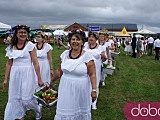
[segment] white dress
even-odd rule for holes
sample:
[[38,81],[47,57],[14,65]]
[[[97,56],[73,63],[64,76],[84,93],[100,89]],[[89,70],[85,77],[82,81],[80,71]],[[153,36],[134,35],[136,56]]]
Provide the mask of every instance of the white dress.
[[50,44],[46,43],[43,49],[39,50],[37,50],[37,55],[40,67],[40,69],[41,77],[44,83],[46,82],[50,83],[51,78],[50,71],[50,66],[49,61],[47,57],[47,53],[51,50],[53,50],[52,46]]
[[131,42],[130,41],[128,45],[126,44],[125,43],[125,47],[124,51],[127,52],[132,52]]
[[104,42],[106,43],[102,46],[103,48],[103,50],[105,53],[106,58],[108,58],[108,59],[107,60],[102,63],[108,64],[108,60],[109,58],[110,59],[112,58],[111,57],[111,52],[109,50],[109,54],[110,58],[107,57],[107,53],[106,50],[109,46],[110,48],[110,43],[108,42]]
[[101,54],[104,50],[102,46],[100,45],[99,44],[98,48],[94,49],[90,49],[89,46],[89,44],[87,44],[84,49],[84,50],[88,51],[86,50],[90,51],[90,53],[94,58],[96,71],[96,75],[97,81],[96,80],[97,94],[97,99],[92,103],[92,107],[95,106],[96,106],[99,93],[99,85],[101,77],[101,67],[102,65]]
[[76,59],[68,59],[69,51],[68,49],[61,54],[61,68],[63,72],[63,74],[60,80],[58,91],[58,97],[57,108],[56,113],[55,120],[91,120],[91,83],[88,75],[86,63],[87,63],[91,60],[93,60],[93,58],[89,52],[88,54],[87,50],[80,58]]
[[101,57],[101,53],[102,51],[103,53],[104,49],[100,44],[97,49],[91,49],[89,48],[89,44],[86,44],[85,48],[84,49],[84,50],[89,51],[90,51],[90,52],[94,58],[95,62],[96,71],[97,83],[97,87],[98,89],[101,77],[101,70],[102,62]]
[[18,118],[22,118],[25,114],[26,109],[24,108],[23,101],[29,101],[33,99],[33,94],[35,91],[35,79],[34,68],[32,64],[31,59],[29,52],[33,50],[35,46],[33,43],[30,42],[29,41],[23,50],[18,50],[10,49],[10,47],[9,45],[6,49],[6,55],[9,59],[13,59],[13,63],[11,68],[10,75],[9,87],[8,96],[8,102],[6,106],[4,118],[4,120],[14,120]]
[[144,43],[143,45],[144,41],[142,40],[141,39],[142,45],[141,50],[143,53],[144,49]]

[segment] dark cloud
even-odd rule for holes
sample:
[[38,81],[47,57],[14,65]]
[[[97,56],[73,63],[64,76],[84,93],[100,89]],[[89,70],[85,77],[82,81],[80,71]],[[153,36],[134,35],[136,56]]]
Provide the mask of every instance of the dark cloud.
[[89,1],[83,0],[78,1],[72,0],[1,0],[0,3],[0,14],[1,22],[12,25],[21,24],[26,24],[31,26],[32,27],[38,27],[41,25],[65,24],[69,25],[75,22],[82,23],[135,23],[139,25],[143,25],[157,30],[160,26],[159,10],[160,2],[160,1],[132,0],[97,0],[87,0]]

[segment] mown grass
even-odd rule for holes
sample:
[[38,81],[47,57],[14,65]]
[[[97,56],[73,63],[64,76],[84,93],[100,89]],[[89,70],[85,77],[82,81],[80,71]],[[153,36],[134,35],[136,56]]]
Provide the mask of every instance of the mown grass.
[[[117,68],[120,68],[120,70],[116,69],[113,75],[106,78],[106,86],[104,87],[103,88],[100,84],[100,92],[98,100],[97,110],[92,111],[92,120],[126,120],[125,115],[124,117],[123,109],[125,105],[126,104],[130,102],[159,102],[160,94],[160,61],[156,61],[154,60],[154,56],[143,56],[140,58],[131,58],[130,56],[126,56],[124,52],[123,53],[123,48],[121,48],[121,53],[120,57],[117,57],[116,60],[117,64],[116,65]],[[3,81],[5,70],[5,65],[6,61],[5,54],[5,46],[1,45],[0,46],[0,83],[4,82]],[[2,90],[2,85],[0,88],[0,120],[2,120],[4,115],[4,112],[7,101],[8,95],[7,97],[8,90]],[[43,108],[43,115],[42,120],[53,120],[55,113],[56,107],[49,109],[47,108]],[[53,45],[54,50],[53,51],[53,59],[54,68],[55,70],[58,66],[60,61],[59,55],[64,51],[64,49],[60,50],[57,50],[57,46]],[[25,120],[34,120],[35,118],[35,113],[32,111],[28,111]],[[56,88],[58,88],[59,81],[56,81]]]

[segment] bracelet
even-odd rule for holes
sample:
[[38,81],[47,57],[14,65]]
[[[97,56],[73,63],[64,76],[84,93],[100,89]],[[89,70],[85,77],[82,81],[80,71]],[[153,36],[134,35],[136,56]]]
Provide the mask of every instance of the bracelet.
[[96,89],[92,89],[92,92],[97,92],[97,90]]

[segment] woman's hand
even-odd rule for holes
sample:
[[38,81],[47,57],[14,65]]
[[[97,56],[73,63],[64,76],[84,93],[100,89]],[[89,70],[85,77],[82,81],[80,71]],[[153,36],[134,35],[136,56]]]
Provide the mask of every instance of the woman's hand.
[[51,72],[51,82],[54,82],[55,80],[55,74],[54,73],[52,74]]
[[93,102],[96,100],[97,96],[97,92],[96,91],[92,91],[91,93],[92,101]]
[[38,84],[41,88],[44,84],[45,83],[41,80],[38,80]]
[[59,44],[62,45],[63,45],[62,41],[60,40],[59,39]]
[[3,85],[3,89],[5,89],[7,85],[7,80],[4,80]]
[[53,70],[50,71],[51,75],[51,79],[54,75],[54,74]]
[[53,89],[54,89],[54,82],[52,80],[50,83],[50,88]]
[[104,52],[101,53],[101,58],[102,62],[106,61],[106,57]]
[[108,59],[108,64],[110,64],[110,59]]
[[107,58],[105,56],[101,58],[103,63],[104,62],[105,62]]

